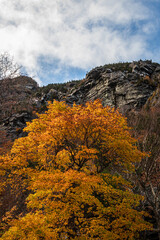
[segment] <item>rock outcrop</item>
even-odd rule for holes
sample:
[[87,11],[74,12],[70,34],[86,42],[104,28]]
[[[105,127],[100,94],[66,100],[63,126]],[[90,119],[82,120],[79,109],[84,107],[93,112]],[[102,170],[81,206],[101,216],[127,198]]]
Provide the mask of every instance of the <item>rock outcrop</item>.
[[125,70],[119,68],[117,69],[118,64],[109,69],[107,64],[102,67],[98,67],[92,70],[87,74],[85,79],[81,81],[77,89],[73,89],[66,97],[66,102],[70,104],[74,102],[78,103],[84,103],[87,101],[92,101],[98,98],[102,100],[103,104],[118,108],[123,112],[133,109],[140,109],[146,102],[149,97],[150,97],[157,87],[160,80],[160,65],[156,63],[152,63],[151,61],[138,61],[140,62],[128,63]]
[[[83,80],[60,84],[49,84],[48,86],[40,88],[34,80],[28,77],[23,76],[12,79],[7,79],[0,81],[0,130],[3,134],[3,130],[13,140],[19,137],[25,136],[23,129],[26,125],[26,123],[36,117],[33,111],[41,113],[45,111],[48,101],[52,101],[56,100],[61,101],[65,101],[71,105],[75,102],[77,104],[83,104],[88,101],[93,101],[98,98],[101,99],[104,105],[109,105],[118,109],[127,116],[128,122],[134,131],[135,137],[139,137],[139,145],[145,152],[151,152],[151,157],[143,160],[139,173],[135,177],[139,177],[139,181],[143,180],[141,189],[134,189],[145,197],[146,192],[148,197],[144,207],[153,216],[151,220],[154,224],[155,228],[158,228],[158,221],[154,209],[156,207],[160,213],[160,204],[156,206],[155,202],[160,202],[160,192],[158,179],[160,179],[159,171],[160,167],[160,81],[160,64],[149,61],[140,61],[136,62],[111,64],[93,68],[86,76]],[[145,239],[157,239],[157,231],[147,233]],[[147,180],[145,183],[141,175],[141,168],[146,171]],[[148,183],[149,176],[154,188],[151,192]],[[154,191],[157,193],[155,201],[154,199]]]
[[45,112],[48,101],[52,101],[56,100],[61,101],[65,101],[71,105],[75,102],[77,104],[83,104],[87,101],[92,101],[98,98],[101,99],[104,105],[109,105],[112,107],[119,108],[121,112],[126,113],[133,109],[135,110],[139,110],[146,104],[156,105],[159,98],[159,90],[158,86],[160,82],[160,64],[156,63],[152,63],[152,61],[140,61],[136,62],[111,64],[94,68],[89,72],[83,80],[70,82],[61,84],[49,84],[48,86],[40,88],[35,81],[31,78],[23,76],[12,79],[7,79],[0,81],[0,125],[5,127],[6,131],[15,138],[22,136],[22,130],[25,126],[27,121],[29,121],[34,118],[32,111]]
[[36,99],[34,98],[34,94],[38,89],[38,84],[31,78],[25,76],[21,76],[13,79],[5,79],[0,81],[0,130],[6,131],[8,136],[12,139],[14,139],[23,135],[22,131],[25,126],[27,121],[31,121],[32,118],[33,120],[33,111],[37,109],[36,106]]
[[7,131],[7,133],[10,137],[10,138],[14,140],[15,139],[21,137],[26,136],[26,133],[22,131],[26,125],[26,122],[30,122],[34,117],[32,113],[26,112],[21,113],[14,114],[10,117],[9,117],[3,120],[3,124],[1,126],[3,130],[3,131]]

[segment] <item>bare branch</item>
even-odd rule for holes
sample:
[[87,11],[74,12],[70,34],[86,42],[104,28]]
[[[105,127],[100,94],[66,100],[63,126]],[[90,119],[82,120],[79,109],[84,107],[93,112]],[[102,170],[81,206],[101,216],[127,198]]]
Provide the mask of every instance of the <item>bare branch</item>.
[[14,61],[13,57],[12,57],[6,52],[1,54],[0,55],[0,80],[8,78],[13,78],[19,76],[20,76],[21,72],[20,73],[21,66],[20,66],[16,63],[14,63]]

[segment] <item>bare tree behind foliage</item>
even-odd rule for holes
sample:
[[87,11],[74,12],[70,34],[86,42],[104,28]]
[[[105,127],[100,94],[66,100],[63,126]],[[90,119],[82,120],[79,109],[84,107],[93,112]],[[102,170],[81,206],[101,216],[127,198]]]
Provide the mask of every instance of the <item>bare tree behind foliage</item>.
[[143,110],[137,115],[132,115],[129,117],[131,126],[134,128],[134,137],[137,137],[141,151],[149,152],[150,156],[146,157],[140,162],[136,168],[137,190],[145,197],[144,208],[150,212],[152,216],[152,219],[155,223],[155,228],[152,232],[157,232],[159,240],[160,240],[160,107],[153,107],[148,110]]
[[8,78],[13,78],[19,76],[20,76],[20,72],[21,66],[20,66],[16,63],[14,62],[14,58],[11,56],[6,52],[1,54],[0,55],[0,80]]
[[155,152],[155,148],[157,149],[160,144],[160,139],[158,135],[153,136],[153,134],[150,133],[146,134],[145,135],[142,142],[142,148],[146,151],[150,151],[151,155],[150,157],[146,157],[139,165],[137,169],[137,175],[141,191],[144,195],[148,206],[146,206],[152,213],[153,217],[155,220],[157,227],[153,230],[158,232],[159,240],[160,240],[160,150],[159,148],[157,152]]

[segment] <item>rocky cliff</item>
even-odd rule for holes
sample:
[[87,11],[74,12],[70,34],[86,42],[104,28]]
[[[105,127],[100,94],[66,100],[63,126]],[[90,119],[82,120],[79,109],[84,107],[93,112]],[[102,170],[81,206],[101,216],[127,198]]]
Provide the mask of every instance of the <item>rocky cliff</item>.
[[0,130],[6,130],[9,135],[12,139],[22,136],[22,130],[26,124],[27,121],[31,121],[32,118],[33,120],[33,112],[36,108],[37,111],[36,104],[36,100],[33,95],[38,90],[38,86],[36,82],[31,78],[25,76],[21,76],[13,79],[5,79],[0,81]]
[[87,74],[85,79],[81,81],[77,88],[73,88],[70,92],[66,97],[66,101],[69,103],[75,102],[78,103],[83,103],[87,101],[94,100],[98,98],[102,99],[103,104],[118,108],[124,113],[132,109],[140,109],[146,102],[149,97],[150,97],[157,87],[160,80],[160,65],[156,63],[152,63],[151,61],[138,61],[140,62],[126,63],[122,63],[110,65],[106,65],[101,67],[98,67],[92,70]]
[[160,87],[160,64],[149,61],[140,61],[137,62],[110,64],[94,68],[86,76],[83,80],[76,81],[60,84],[51,84],[40,88],[34,80],[28,77],[23,76],[12,79],[7,79],[0,81],[0,134],[4,130],[11,139],[13,139],[24,136],[23,129],[26,125],[26,122],[31,120],[36,117],[35,112],[43,112],[46,110],[47,102],[56,100],[65,101],[71,105],[75,102],[77,104],[83,104],[87,101],[92,101],[98,98],[102,100],[103,104],[118,108],[123,114],[127,116],[129,125],[132,127],[134,136],[139,139],[138,143],[139,147],[142,151],[151,152],[150,157],[143,160],[137,167],[137,172],[134,192],[142,194],[145,198],[142,208],[147,211],[153,216],[150,220],[156,229],[155,232],[147,233],[145,237],[143,233],[142,239],[157,239],[158,224],[160,224],[160,173]]
[[0,81],[0,118],[1,128],[4,127],[10,135],[14,135],[13,139],[22,135],[21,129],[24,128],[26,121],[30,121],[34,116],[33,111],[41,112],[46,110],[47,101],[59,100],[60,101],[65,101],[69,104],[77,103],[78,104],[83,104],[87,101],[92,101],[100,97],[104,105],[109,105],[118,109],[125,114],[132,110],[139,110],[150,100],[150,105],[157,104],[159,97],[158,86],[160,82],[160,64],[149,61],[137,61],[139,62],[110,64],[94,68],[89,72],[83,80],[76,81],[60,84],[50,84],[47,86],[40,88],[34,80],[28,77],[23,76],[12,79],[7,79]]

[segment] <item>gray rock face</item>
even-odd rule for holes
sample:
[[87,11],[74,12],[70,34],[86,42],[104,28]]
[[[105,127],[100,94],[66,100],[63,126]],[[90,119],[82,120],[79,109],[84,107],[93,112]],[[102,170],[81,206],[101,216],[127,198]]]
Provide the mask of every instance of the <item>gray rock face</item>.
[[22,129],[26,126],[26,122],[31,121],[32,118],[33,120],[33,116],[32,112],[36,109],[35,104],[36,106],[36,102],[34,98],[34,94],[38,89],[38,84],[33,79],[26,76],[21,76],[11,79],[5,79],[0,81],[0,130],[5,130],[7,134],[10,138],[14,139],[18,137],[24,136],[24,133],[22,133]]
[[[73,82],[66,83],[65,90],[63,93],[58,89],[51,88],[47,93],[42,91],[42,95],[36,95],[39,89],[36,82],[30,78],[26,77],[21,77],[10,80],[1,81],[0,84],[0,110],[1,116],[0,126],[6,129],[7,133],[15,138],[22,136],[22,130],[25,126],[27,121],[31,121],[33,117],[32,111],[34,110],[38,112],[44,112],[49,101],[57,100],[60,101],[64,101],[71,105],[75,102],[77,104],[83,104],[88,101],[93,101],[98,98],[102,100],[103,105],[109,105],[112,107],[119,108],[121,112],[126,113],[132,109],[139,110],[150,98],[157,88],[160,83],[160,64],[149,61],[140,61],[139,62],[111,64],[98,67],[95,68],[88,73],[85,78],[77,83]],[[159,98],[159,93],[158,91],[154,98],[154,107],[157,103],[157,98]]]
[[158,73],[158,64],[153,63],[150,61],[140,61],[135,63],[130,64],[131,71],[122,71],[118,69],[118,71],[110,69],[106,66],[96,68],[89,72],[86,77],[81,83],[78,89],[73,89],[70,94],[66,98],[66,102],[70,104],[74,102],[78,104],[80,103],[84,103],[87,101],[92,101],[98,98],[101,99],[104,105],[109,105],[112,107],[119,108],[123,113],[132,109],[132,108],[137,109],[141,108],[152,94],[156,88],[158,84],[156,77]]
[[60,92],[58,92],[58,91],[54,89],[50,89],[48,93],[42,97],[41,101],[42,105],[43,103],[49,101],[53,101],[53,99],[58,100],[59,100]]
[[19,137],[25,136],[26,134],[27,133],[23,132],[23,128],[26,127],[26,122],[30,122],[33,118],[32,114],[27,112],[25,112],[21,113],[14,114],[10,117],[7,117],[9,118],[3,120],[3,125],[2,123],[3,129],[4,130],[6,130],[7,134],[13,139],[15,139]]

